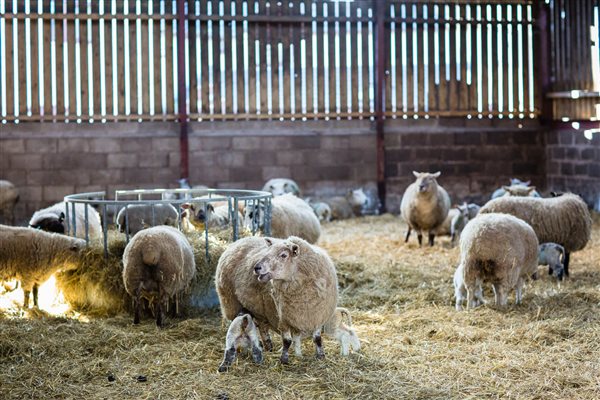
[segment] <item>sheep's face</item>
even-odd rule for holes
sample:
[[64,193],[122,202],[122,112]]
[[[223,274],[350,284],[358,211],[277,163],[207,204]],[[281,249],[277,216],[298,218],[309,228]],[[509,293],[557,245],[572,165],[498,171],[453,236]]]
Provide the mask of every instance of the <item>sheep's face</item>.
[[459,212],[463,218],[468,219],[469,217],[469,209],[467,204],[466,203],[462,203],[464,204],[458,206],[457,208],[459,211]]
[[203,230],[205,228],[205,224],[210,220],[214,212],[214,206],[209,203],[200,203],[196,204],[192,203],[185,203],[180,206],[183,210],[182,214],[182,218],[188,218],[191,224],[197,229]]
[[432,192],[436,189],[438,185],[436,179],[442,174],[439,171],[433,174],[429,173],[424,173],[413,171],[413,174],[416,178],[416,185],[417,183],[419,193],[425,193]]
[[329,206],[323,203],[320,203],[320,204],[315,210],[317,216],[319,220],[319,221],[323,221],[328,222],[331,220],[331,210]]
[[511,186],[502,186],[506,193],[505,193],[504,197],[512,197],[510,196],[519,197],[534,197],[534,193],[536,188],[535,186],[513,185]]
[[267,282],[271,280],[292,280],[295,273],[296,265],[296,258],[299,254],[299,245],[286,241],[275,241],[270,238],[264,238],[268,246],[264,253],[263,258],[254,266],[254,272],[260,282]]
[[361,206],[363,207],[367,205],[368,199],[367,195],[365,193],[362,188],[357,189],[348,191],[346,197],[348,200],[351,206],[355,207],[356,206]]
[[297,196],[301,195],[300,194],[299,189],[293,182],[285,181],[276,181],[268,186],[267,190],[275,196],[279,196],[283,195],[287,193],[291,193]]
[[516,178],[511,178],[510,182],[512,186],[513,185],[516,185],[529,186],[531,182],[532,181],[521,181],[520,179]]
[[40,220],[35,224],[29,226],[36,229],[40,229],[44,231],[57,233],[64,234],[65,232],[64,220],[65,216],[64,213],[61,212],[60,216],[49,216]]

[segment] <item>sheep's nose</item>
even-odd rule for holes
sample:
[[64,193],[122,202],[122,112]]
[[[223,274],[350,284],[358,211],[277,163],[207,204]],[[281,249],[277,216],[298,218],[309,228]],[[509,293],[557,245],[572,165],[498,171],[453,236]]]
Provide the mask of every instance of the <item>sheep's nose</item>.
[[255,264],[254,271],[257,275],[258,274],[260,273],[261,268],[260,264],[257,264],[256,266]]

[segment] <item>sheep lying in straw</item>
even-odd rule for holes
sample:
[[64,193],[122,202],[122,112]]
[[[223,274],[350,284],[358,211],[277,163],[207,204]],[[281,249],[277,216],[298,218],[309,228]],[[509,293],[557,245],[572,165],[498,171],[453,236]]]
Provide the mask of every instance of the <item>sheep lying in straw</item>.
[[504,213],[513,215],[530,224],[537,236],[540,243],[552,242],[562,245],[565,251],[564,264],[564,275],[569,276],[569,265],[570,253],[584,248],[590,239],[591,233],[592,219],[586,204],[578,195],[567,193],[559,197],[549,198],[517,197],[503,197],[489,201],[481,210],[481,214],[490,213]]
[[159,327],[163,324],[163,315],[164,309],[168,304],[169,299],[175,296],[175,313],[178,314],[178,295],[187,288],[192,280],[196,271],[193,249],[187,239],[181,232],[174,228],[166,226],[157,226],[142,231],[135,235],[126,247],[123,256],[123,278],[125,289],[134,300],[134,324],[138,324],[140,320],[140,314],[141,298],[146,298],[151,304],[155,305],[156,323]]
[[68,205],[69,218],[66,221],[66,210],[67,204],[64,202],[60,202],[49,207],[35,212],[29,222],[30,227],[50,232],[65,234],[68,227],[70,234],[80,238],[86,238],[86,220],[85,215],[87,207],[88,234],[90,239],[102,239],[103,234],[100,217],[98,213],[92,206],[80,203],[75,203],[75,223],[73,226],[73,211],[72,204]]
[[256,364],[262,363],[263,358],[261,345],[259,340],[257,328],[250,314],[245,314],[237,317],[230,324],[226,337],[226,342],[224,358],[218,369],[218,372],[225,372],[231,365],[235,359],[237,352],[246,349],[251,351],[252,357]]
[[564,268],[564,262],[565,252],[564,247],[560,245],[555,243],[543,243],[539,245],[538,254],[538,265],[549,265],[548,275],[553,275],[559,280],[563,280]]
[[4,280],[16,278],[20,281],[24,294],[24,308],[28,308],[30,293],[33,292],[33,298],[34,306],[38,306],[38,287],[50,278],[50,276],[60,269],[74,269],[78,267],[79,255],[86,244],[84,240],[63,235],[34,229],[0,225],[0,280]]
[[467,305],[469,309],[476,306],[476,293],[480,288],[482,283],[489,282],[493,285],[496,305],[503,306],[507,305],[507,297],[510,290],[515,289],[516,304],[520,303],[522,299],[522,289],[525,279],[533,277],[537,270],[537,259],[538,241],[534,231],[527,223],[511,215],[494,213],[480,215],[468,223],[463,232],[460,239],[460,264],[459,268],[463,268],[463,276],[464,284],[467,290]]
[[[311,243],[316,243],[320,237],[321,231],[321,227],[319,221],[310,206],[303,200],[289,193],[273,198],[271,205],[271,236],[278,238],[286,238],[290,236],[297,236]],[[244,224],[247,228],[252,229],[257,227],[263,230],[265,218],[265,208],[262,202],[257,204],[248,204],[245,209]]]
[[0,215],[2,218],[1,223],[14,223],[14,208],[19,199],[19,192],[17,188],[10,181],[4,180],[0,180]]
[[314,201],[310,198],[306,198],[305,201],[313,210],[319,221],[322,223],[331,221],[331,216],[332,212],[330,207],[327,203],[318,201]]
[[156,204],[152,205],[144,204],[133,204],[123,208],[118,212],[117,217],[118,230],[124,233],[127,225],[128,229],[128,235],[134,235],[147,227],[163,225],[177,226],[179,215],[177,209],[170,204]]
[[[455,272],[454,277],[455,301],[455,307],[457,311],[462,310],[462,306],[463,302],[467,299],[467,291],[466,287],[464,283],[464,264],[459,264]],[[474,295],[475,299],[474,300],[475,302],[474,307],[477,307],[485,303],[482,288],[480,283],[476,288]]]
[[272,193],[274,197],[283,195],[287,193],[290,193],[296,196],[300,197],[301,193],[299,186],[296,182],[290,179],[282,178],[274,178],[266,182],[262,189],[264,191]]
[[289,362],[288,352],[294,336],[312,335],[316,348],[317,358],[323,358],[324,354],[321,341],[321,329],[331,318],[335,310],[338,296],[336,271],[333,263],[325,251],[297,237],[291,237],[285,240],[266,238],[249,237],[241,239],[229,246],[220,258],[216,273],[216,285],[223,316],[231,321],[241,312],[248,312],[256,319],[266,350],[272,349],[267,329],[271,328],[281,333],[283,341],[283,348],[280,360],[284,365]]
[[422,245],[422,231],[429,232],[429,243],[431,247],[434,244],[435,232],[443,223],[446,218],[450,208],[450,199],[448,194],[443,187],[438,184],[436,179],[442,174],[439,172],[432,174],[413,171],[416,181],[407,187],[402,198],[400,207],[402,216],[408,226],[405,242],[407,243],[412,229],[417,231],[419,245]]
[[362,188],[352,190],[348,190],[345,196],[339,196],[323,200],[331,207],[331,220],[335,220],[352,218],[362,214],[364,208],[367,204],[369,199]]

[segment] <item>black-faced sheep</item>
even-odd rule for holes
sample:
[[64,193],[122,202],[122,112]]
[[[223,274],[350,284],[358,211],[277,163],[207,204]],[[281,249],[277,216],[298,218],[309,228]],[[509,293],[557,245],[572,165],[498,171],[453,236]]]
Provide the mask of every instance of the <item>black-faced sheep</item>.
[[299,186],[296,182],[290,179],[282,178],[274,178],[266,182],[262,189],[264,191],[272,193],[274,197],[290,193],[296,196],[300,197],[301,193]]
[[178,295],[188,287],[196,272],[195,261],[192,247],[186,237],[175,228],[167,226],[156,226],[141,231],[133,237],[126,247],[123,256],[123,278],[125,289],[133,299],[134,307],[134,325],[140,322],[141,299],[144,298],[154,305],[156,316],[156,325],[163,326],[164,310],[168,305],[169,299],[175,297],[175,313],[178,313]]
[[268,329],[271,328],[281,333],[283,340],[281,362],[285,364],[289,362],[289,349],[294,336],[312,335],[317,351],[317,358],[324,357],[321,339],[321,329],[332,317],[335,311],[338,296],[336,271],[333,263],[325,251],[297,237],[291,237],[285,240],[269,238],[248,237],[239,240],[228,247],[219,260],[216,273],[216,286],[221,305],[221,310],[224,317],[231,320],[241,312],[249,312],[256,320],[265,344],[265,348],[269,349]]
[[352,190],[348,190],[345,196],[339,196],[323,200],[331,207],[331,220],[338,220],[352,218],[361,215],[365,206],[367,205],[368,199],[362,188]]
[[[462,306],[463,302],[467,299],[467,291],[466,287],[464,283],[464,264],[460,263],[455,272],[453,281],[455,292],[455,307],[457,311],[462,310]],[[475,289],[474,298],[474,308],[485,303],[482,288],[480,283]]]
[[[230,214],[230,209],[228,204],[215,206],[211,203],[193,202],[181,204],[182,211],[181,216],[183,231],[204,230],[206,225],[209,229],[214,228],[219,229],[226,228],[232,224],[232,217]],[[243,217],[238,210],[237,217],[238,227],[243,227]]]
[[564,268],[564,262],[565,252],[564,247],[560,245],[555,243],[543,243],[539,245],[538,254],[538,265],[549,265],[548,274],[553,275],[559,280],[563,280]]
[[408,229],[405,240],[407,243],[412,229],[417,231],[419,245],[422,245],[422,231],[429,232],[429,244],[433,247],[435,235],[435,230],[442,225],[448,214],[450,207],[450,199],[448,194],[443,187],[438,184],[436,179],[442,174],[439,172],[432,174],[413,171],[416,181],[407,187],[402,198],[400,207],[402,216],[408,225]]
[[481,214],[490,213],[505,213],[513,215],[523,220],[532,226],[540,243],[552,242],[562,245],[565,251],[564,264],[564,275],[569,276],[569,265],[570,253],[584,248],[590,239],[591,233],[592,220],[586,203],[578,196],[571,193],[567,193],[559,197],[549,198],[517,197],[503,197],[489,201],[481,210]]
[[0,280],[18,279],[24,292],[24,307],[28,309],[30,293],[33,292],[33,304],[38,307],[38,287],[47,280],[56,272],[61,269],[66,270],[78,268],[79,254],[86,244],[84,240],[63,235],[30,228],[12,227],[0,225]]
[[50,232],[73,235],[80,238],[86,238],[86,208],[87,210],[88,234],[89,239],[102,239],[103,233],[100,217],[98,213],[92,206],[81,203],[75,203],[75,224],[73,224],[73,203],[68,204],[68,213],[66,209],[67,205],[65,202],[60,202],[49,207],[35,212],[28,223],[30,227]]
[[223,360],[218,369],[219,372],[225,372],[231,365],[235,359],[238,351],[247,350],[251,352],[253,360],[257,364],[262,363],[263,357],[257,328],[250,314],[245,314],[237,317],[232,321],[227,331],[226,340],[225,352]]
[[467,290],[467,308],[474,308],[477,304],[475,299],[477,290],[487,281],[493,285],[496,305],[503,306],[507,304],[507,297],[510,290],[514,289],[517,305],[522,301],[522,288],[525,280],[537,273],[537,261],[538,241],[534,231],[526,222],[511,215],[493,213],[480,215],[468,223],[462,233],[460,240],[460,263],[464,269],[463,276],[464,284]]
[[146,228],[160,225],[177,226],[179,218],[178,210],[170,204],[156,204],[152,205],[146,204],[133,204],[122,208],[117,215],[117,223],[119,232],[125,232],[126,226],[128,227],[128,234],[133,235]]
[[[278,238],[286,238],[290,236],[297,236],[311,243],[316,243],[320,237],[321,231],[320,223],[311,207],[303,200],[289,193],[284,195],[273,198],[271,204],[271,232],[270,236]],[[244,224],[247,228],[252,229],[257,227],[263,230],[265,221],[265,208],[262,202],[257,204],[248,204],[245,209]]]
[[19,192],[17,188],[10,181],[4,180],[0,180],[0,215],[2,218],[1,223],[9,223],[14,224],[14,208],[19,199]]

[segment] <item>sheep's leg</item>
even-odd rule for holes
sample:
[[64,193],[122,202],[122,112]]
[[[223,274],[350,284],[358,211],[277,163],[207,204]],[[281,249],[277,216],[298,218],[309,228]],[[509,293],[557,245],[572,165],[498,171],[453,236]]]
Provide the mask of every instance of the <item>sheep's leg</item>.
[[136,288],[135,295],[133,301],[134,315],[134,319],[133,323],[135,324],[139,324],[140,323],[140,319],[141,295],[142,284],[140,284],[137,289]]
[[293,337],[294,348],[295,354],[297,357],[301,357],[302,356],[301,341],[301,336],[299,335],[297,335]]
[[292,339],[291,332],[288,330],[282,332],[282,340],[283,344],[282,353],[280,358],[280,362],[283,364],[289,364],[289,348],[292,343]]
[[156,311],[156,324],[159,328],[163,326],[164,314],[164,307],[163,302],[160,298],[160,295],[157,300]]
[[417,235],[418,241],[420,248],[422,245],[422,233],[419,231]]
[[565,276],[569,277],[569,269],[568,269],[570,257],[570,252],[565,251],[564,260],[564,272]]
[[224,358],[218,369],[218,372],[226,372],[228,368],[232,364],[235,359],[237,351],[236,350],[235,346],[232,346],[226,350],[224,356]]
[[521,304],[522,300],[522,292],[524,281],[520,277],[515,288],[515,304]]
[[38,307],[38,289],[39,289],[37,284],[34,284],[32,291],[33,297],[34,307]]
[[455,308],[457,311],[461,311],[462,309],[462,302],[465,300],[463,288],[458,288],[456,289],[455,290]]
[[429,245],[432,246],[434,245],[434,242],[435,234],[430,232],[429,235]]
[[263,356],[262,351],[258,342],[252,344],[252,355],[253,361],[257,364],[261,364],[263,360]]
[[[475,292],[474,290],[467,287],[467,308],[470,309],[477,307],[474,299],[475,297]],[[457,310],[459,309],[458,307]]]
[[507,294],[505,289],[503,285],[499,284],[494,284],[495,300],[496,307],[497,306],[506,306],[507,304]]
[[549,264],[548,273],[548,275],[552,275],[553,273],[553,269],[551,264]]
[[23,289],[24,295],[23,307],[26,309],[30,308],[29,307],[29,303],[30,291],[26,289]]
[[405,243],[408,242],[411,232],[411,227],[409,226],[407,231],[405,239]]
[[322,345],[321,330],[319,327],[313,334],[313,339],[316,346],[316,355],[317,359],[322,359],[326,356],[325,355]]
[[267,351],[272,351],[273,349],[273,345],[271,337],[269,332],[269,328],[267,324],[262,324],[254,323],[256,324],[260,334],[264,349]]

